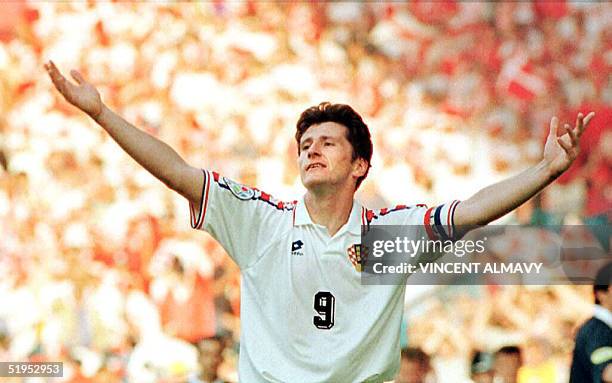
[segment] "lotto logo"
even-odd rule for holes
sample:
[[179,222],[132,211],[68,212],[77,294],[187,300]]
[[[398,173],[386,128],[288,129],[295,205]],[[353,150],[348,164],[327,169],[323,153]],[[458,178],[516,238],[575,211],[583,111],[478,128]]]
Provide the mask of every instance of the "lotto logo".
[[300,240],[297,240],[293,242],[291,248],[291,254],[294,255],[302,256],[304,254],[302,253],[304,252],[300,251],[303,247],[304,243]]

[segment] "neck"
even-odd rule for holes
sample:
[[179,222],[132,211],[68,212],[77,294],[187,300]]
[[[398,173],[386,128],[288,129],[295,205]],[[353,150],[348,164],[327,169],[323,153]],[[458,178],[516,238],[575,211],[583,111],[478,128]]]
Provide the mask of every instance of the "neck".
[[330,236],[335,235],[343,225],[347,223],[352,209],[354,192],[352,191],[337,191],[325,193],[309,190],[306,194],[304,199],[307,210],[313,222],[326,227]]

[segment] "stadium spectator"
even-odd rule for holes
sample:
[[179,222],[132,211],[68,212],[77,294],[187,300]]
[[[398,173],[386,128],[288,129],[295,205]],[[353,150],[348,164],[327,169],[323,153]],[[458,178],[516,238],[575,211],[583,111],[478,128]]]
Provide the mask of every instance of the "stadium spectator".
[[612,263],[607,263],[598,273],[594,281],[593,290],[595,302],[595,309],[594,316],[581,326],[577,333],[573,355],[570,378],[570,383],[587,382],[612,382],[612,354],[612,293],[609,288],[612,277]]
[[432,369],[430,363],[430,357],[422,349],[409,347],[401,350],[400,370],[399,374],[395,381],[397,383],[431,383],[435,382]]
[[494,381],[497,381],[505,383],[518,383],[518,374],[519,370],[523,364],[522,357],[522,352],[518,346],[504,346],[495,352],[494,357],[493,372],[494,370]]
[[199,358],[200,372],[198,377],[200,382],[205,383],[217,383],[222,382],[219,373],[220,367],[223,361],[223,355],[222,355],[225,345],[224,338],[219,336],[214,336],[203,340],[198,343]]

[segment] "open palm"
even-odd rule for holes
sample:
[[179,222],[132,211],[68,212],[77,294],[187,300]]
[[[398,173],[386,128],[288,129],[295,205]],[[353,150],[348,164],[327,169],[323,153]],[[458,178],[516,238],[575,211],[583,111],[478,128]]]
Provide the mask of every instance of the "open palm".
[[94,118],[98,116],[102,110],[103,105],[98,91],[92,84],[88,83],[78,71],[74,70],[70,72],[72,78],[76,81],[76,85],[67,80],[60,72],[51,60],[45,66],[45,67],[55,87],[63,96],[68,102],[85,112]]
[[553,175],[557,176],[567,170],[579,154],[579,140],[587,125],[594,115],[593,111],[585,117],[580,112],[577,117],[575,127],[572,128],[569,124],[564,124],[565,133],[560,136],[558,134],[559,119],[556,116],[551,119],[549,132],[544,149],[543,158],[548,165]]

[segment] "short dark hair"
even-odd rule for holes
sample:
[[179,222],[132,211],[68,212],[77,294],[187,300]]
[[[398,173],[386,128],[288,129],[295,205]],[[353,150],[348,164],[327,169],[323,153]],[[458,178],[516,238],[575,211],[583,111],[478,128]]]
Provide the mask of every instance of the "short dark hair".
[[356,184],[356,190],[368,174],[373,151],[373,147],[369,130],[362,118],[353,108],[345,104],[333,104],[329,102],[323,102],[318,105],[308,108],[301,114],[296,126],[297,130],[295,136],[298,146],[298,155],[300,152],[300,139],[310,126],[327,122],[334,122],[343,125],[348,129],[347,138],[353,149],[352,160],[359,158],[363,159],[368,163],[368,168],[363,176],[358,178]]
[[595,298],[595,304],[602,304],[597,297],[597,291],[608,291],[609,289],[610,280],[612,279],[612,262],[609,262],[600,269],[597,274],[593,286],[593,291]]
[[518,346],[514,345],[507,345],[509,346],[504,346],[497,350],[494,355],[496,357],[502,354],[507,355],[513,355],[519,358],[521,365],[522,363],[522,355],[521,350]]

